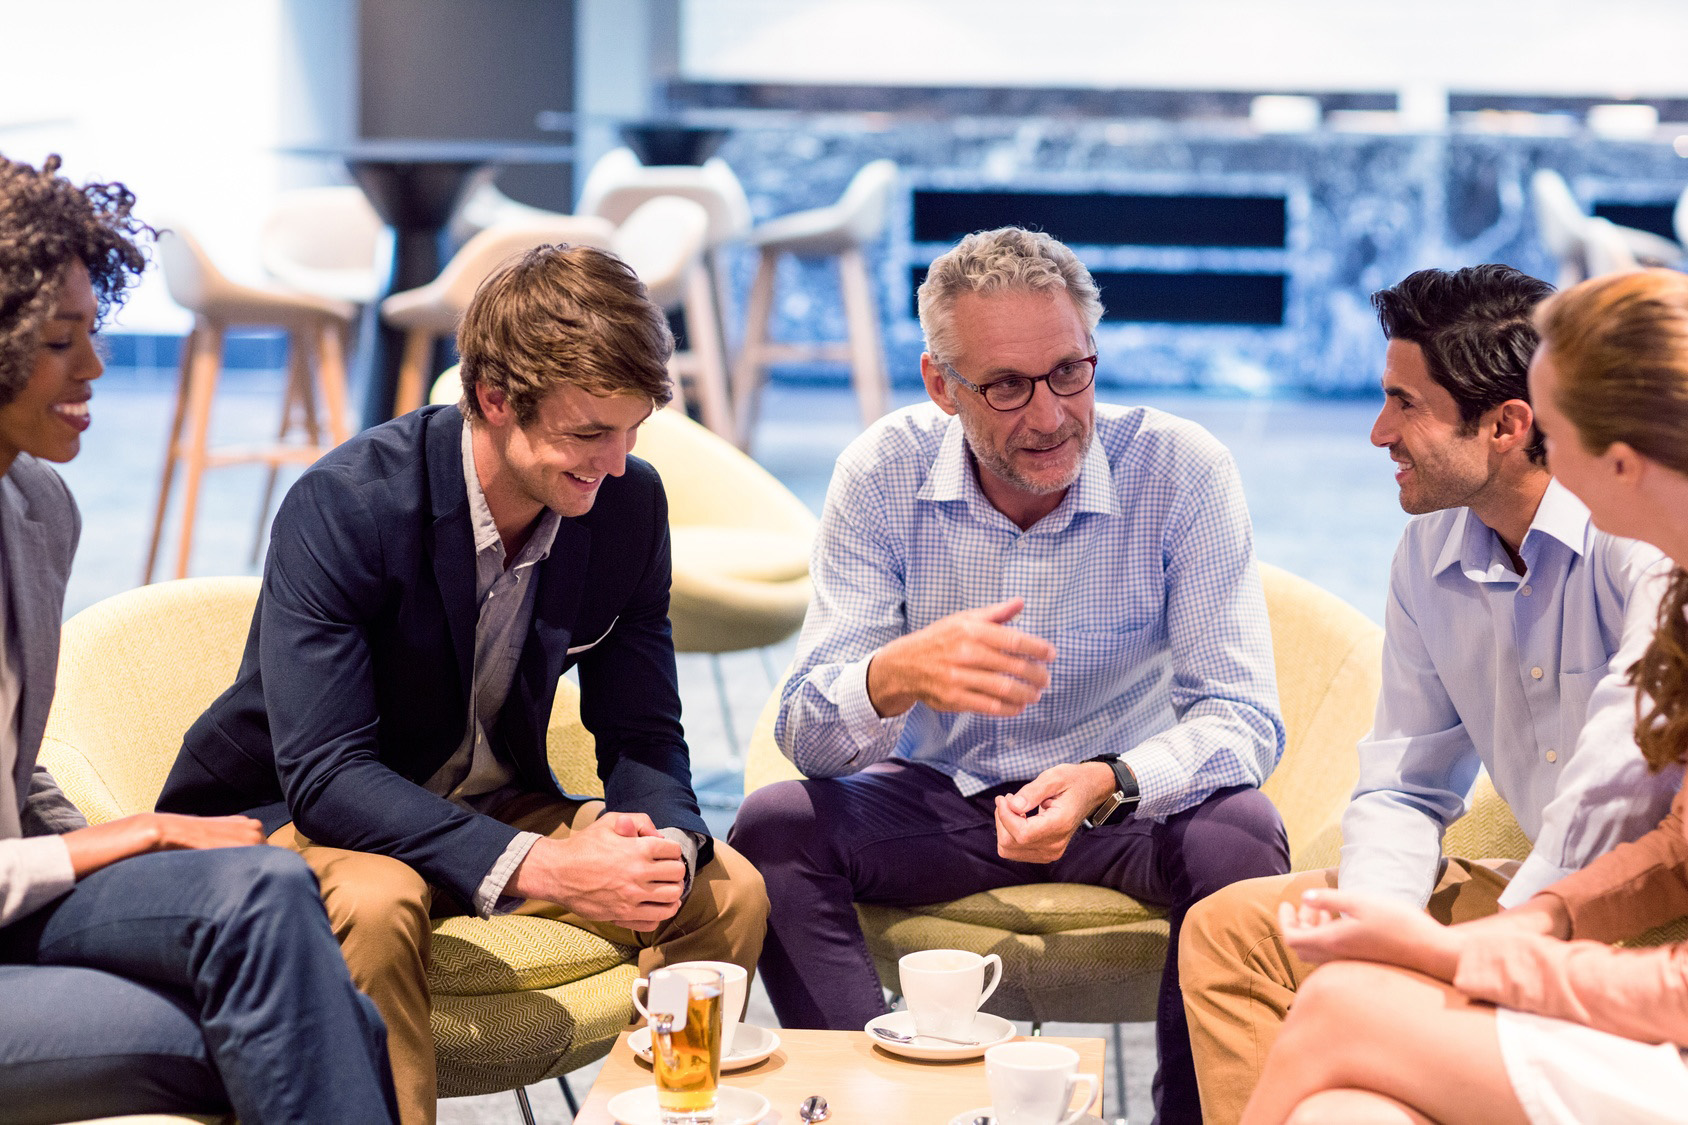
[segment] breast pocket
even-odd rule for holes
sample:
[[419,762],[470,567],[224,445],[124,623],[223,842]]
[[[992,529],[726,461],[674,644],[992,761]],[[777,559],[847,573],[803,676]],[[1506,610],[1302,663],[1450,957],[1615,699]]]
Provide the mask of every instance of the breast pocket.
[[1574,743],[1587,720],[1589,703],[1593,692],[1609,671],[1609,666],[1604,665],[1584,672],[1559,674],[1559,708],[1562,736],[1567,745]]
[[607,638],[619,620],[619,616],[612,620],[609,626],[595,639],[580,645],[572,646],[567,649],[567,654],[571,656],[577,656],[590,650]]

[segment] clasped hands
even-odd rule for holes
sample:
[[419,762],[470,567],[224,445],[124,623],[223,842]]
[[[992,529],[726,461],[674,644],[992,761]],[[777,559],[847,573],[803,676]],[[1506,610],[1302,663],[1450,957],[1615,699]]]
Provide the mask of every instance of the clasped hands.
[[681,846],[659,833],[646,813],[606,813],[586,827],[560,839],[546,838],[537,841],[519,864],[503,893],[557,903],[586,919],[610,923],[633,931],[649,932],[678,911],[683,897],[685,869]]
[[[1049,642],[1008,625],[1025,607],[1023,598],[1014,598],[982,608],[958,612],[887,643],[873,658],[866,673],[869,699],[881,717],[899,716],[919,702],[936,711],[1002,717],[1017,716],[1039,700],[1050,682],[1049,667],[1057,653]],[[1043,772],[1016,792],[995,799],[995,822],[999,855],[1008,860],[1050,864],[1061,857],[1082,820],[1114,789],[1113,771],[1101,762],[1059,765]]]

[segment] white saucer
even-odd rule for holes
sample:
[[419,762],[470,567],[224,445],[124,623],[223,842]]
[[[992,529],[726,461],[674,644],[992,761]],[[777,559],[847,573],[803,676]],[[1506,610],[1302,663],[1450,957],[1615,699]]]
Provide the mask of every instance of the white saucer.
[[[972,1125],[975,1119],[982,1116],[989,1117],[994,1123],[995,1115],[992,1106],[984,1106],[965,1111],[952,1118],[947,1125]],[[1087,1113],[1077,1119],[1076,1125],[1105,1125],[1102,1119]]]
[[935,1061],[953,1061],[981,1057],[987,1048],[1013,1040],[1018,1034],[1013,1022],[998,1016],[981,1012],[976,1014],[970,1035],[978,1041],[971,1045],[950,1044],[934,1039],[917,1039],[909,1044],[893,1042],[872,1033],[876,1027],[906,1035],[915,1034],[914,1015],[906,1011],[895,1011],[873,1018],[863,1028],[873,1044],[889,1052],[913,1059]]
[[[758,1092],[723,1085],[719,1090],[715,1125],[751,1125],[762,1120],[770,1110],[770,1102]],[[642,1086],[621,1093],[611,1098],[605,1107],[612,1118],[621,1125],[661,1125],[661,1116],[655,1086]]]
[[[743,1069],[765,1060],[780,1046],[780,1038],[773,1030],[741,1023],[734,1037],[733,1051],[722,1060],[721,1068],[723,1072]],[[639,1058],[648,1063],[652,1062],[650,1028],[646,1026],[637,1029],[629,1035],[628,1045]]]

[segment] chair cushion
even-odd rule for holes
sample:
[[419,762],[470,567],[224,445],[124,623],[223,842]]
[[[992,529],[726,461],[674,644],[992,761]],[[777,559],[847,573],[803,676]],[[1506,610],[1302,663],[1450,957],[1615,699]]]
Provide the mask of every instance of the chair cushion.
[[714,525],[679,525],[671,528],[673,563],[675,571],[700,572],[753,581],[784,582],[801,578],[808,574],[810,541],[806,538],[774,531]]
[[490,919],[455,917],[439,921],[433,933],[428,984],[434,995],[482,996],[551,988],[586,979],[633,960],[637,951],[615,944],[579,928],[547,918],[528,916],[504,916]]
[[603,1057],[632,1018],[631,987],[639,972],[633,964],[620,964],[608,970],[558,987],[480,996],[435,995],[430,1024],[437,1047],[438,1093],[443,1098],[503,1092],[561,1075]]
[[909,914],[1030,935],[1047,935],[1165,918],[1166,911],[1142,904],[1112,889],[1080,884],[1048,883],[1013,886],[971,895],[953,901],[906,909]]

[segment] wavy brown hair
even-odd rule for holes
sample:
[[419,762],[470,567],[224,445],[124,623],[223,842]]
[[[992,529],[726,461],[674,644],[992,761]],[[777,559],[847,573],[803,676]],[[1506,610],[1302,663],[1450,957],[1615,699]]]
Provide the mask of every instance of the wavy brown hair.
[[[1688,275],[1657,268],[1606,276],[1582,283],[1546,301],[1536,315],[1544,346],[1551,354],[1557,375],[1556,404],[1575,428],[1581,445],[1595,456],[1621,441],[1656,463],[1688,476]],[[1688,571],[1676,566],[1662,600],[1655,638],[1629,675],[1637,690],[1637,743],[1650,766],[1656,770],[1683,759],[1688,750]]]
[[61,158],[49,155],[40,169],[0,156],[0,407],[12,401],[29,377],[42,326],[51,313],[65,270],[74,259],[83,262],[93,283],[100,323],[119,305],[146,265],[139,239],[154,232],[132,216],[134,197],[122,183],[92,183],[79,187],[57,174]]

